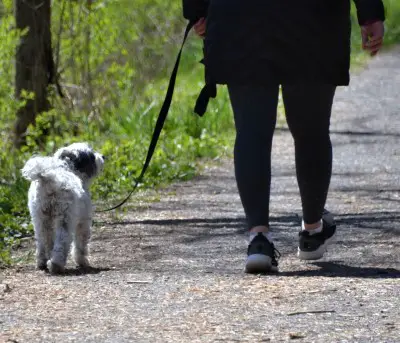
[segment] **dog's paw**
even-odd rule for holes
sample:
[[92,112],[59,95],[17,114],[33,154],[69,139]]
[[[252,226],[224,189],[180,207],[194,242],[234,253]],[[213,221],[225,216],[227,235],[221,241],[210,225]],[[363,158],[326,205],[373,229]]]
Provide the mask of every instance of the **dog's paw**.
[[77,267],[77,271],[81,274],[90,274],[94,272],[95,270],[96,272],[96,268],[90,266],[90,265],[87,265],[83,266],[79,266]]
[[48,271],[53,275],[63,274],[65,272],[65,268],[64,267],[54,263],[55,262],[49,261],[48,260],[47,267]]
[[76,263],[78,267],[83,269],[86,268],[90,268],[90,264],[88,259],[86,257],[82,257],[82,258],[76,260]]
[[39,270],[43,271],[47,270],[47,265],[46,261],[38,261],[36,265],[36,268]]

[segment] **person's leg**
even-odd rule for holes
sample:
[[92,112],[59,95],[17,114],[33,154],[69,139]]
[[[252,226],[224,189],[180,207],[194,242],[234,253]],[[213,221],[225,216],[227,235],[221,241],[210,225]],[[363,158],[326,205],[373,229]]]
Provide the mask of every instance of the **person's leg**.
[[[269,223],[269,209],[271,174],[271,153],[273,133],[275,128],[279,89],[278,85],[263,86],[228,85],[228,88],[235,120],[236,136],[234,151],[234,158],[235,174],[239,193],[245,213],[251,242],[248,253],[249,257],[245,267],[248,272],[263,271],[275,269],[270,265],[275,263],[274,256],[274,248],[265,243],[265,237],[261,233],[267,234]],[[265,255],[272,255],[272,260],[265,260]]]
[[294,139],[296,168],[297,177],[301,198],[303,210],[303,217],[306,227],[315,225],[321,219],[323,212],[330,182],[332,165],[332,148],[329,131],[332,104],[335,91],[335,87],[330,85],[317,84],[315,85],[299,85],[283,86],[283,98],[288,126]]
[[[301,197],[303,213],[303,229],[309,232],[302,236],[310,234],[321,234],[323,227],[324,209],[326,201],[331,177],[332,165],[332,148],[329,130],[332,105],[336,87],[332,85],[318,84],[301,85],[283,85],[283,97],[288,125],[294,139],[296,168],[297,178]],[[308,244],[304,247],[311,253],[299,251],[299,257],[314,259],[322,257],[324,250],[326,246],[321,247],[317,244]],[[329,218],[329,230],[324,233],[327,237],[334,234],[333,218]],[[314,236],[313,240],[319,238],[322,243],[324,237]]]
[[273,132],[275,128],[278,97],[278,85],[272,85],[269,87],[264,87],[233,85],[228,85],[229,93],[233,110],[236,130],[236,137],[234,149],[234,159],[235,175],[240,196],[246,216],[248,227],[250,231],[262,231],[269,226],[269,205],[271,174],[271,152]]

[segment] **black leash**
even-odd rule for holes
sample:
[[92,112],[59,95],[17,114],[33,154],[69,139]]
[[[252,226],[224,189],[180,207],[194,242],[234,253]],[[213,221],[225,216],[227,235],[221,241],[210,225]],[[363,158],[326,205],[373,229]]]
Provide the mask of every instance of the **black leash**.
[[96,212],[106,212],[114,210],[120,207],[127,202],[138,186],[142,180],[147,169],[149,165],[154,152],[161,132],[165,121],[168,114],[172,99],[179,65],[182,52],[188,35],[194,24],[194,22],[190,21],[187,26],[185,30],[183,41],[179,52],[170,78],[168,87],[166,95],[155,126],[145,161],[141,173],[137,179],[135,184],[133,188],[125,199],[117,205],[113,207],[108,209],[95,211]]

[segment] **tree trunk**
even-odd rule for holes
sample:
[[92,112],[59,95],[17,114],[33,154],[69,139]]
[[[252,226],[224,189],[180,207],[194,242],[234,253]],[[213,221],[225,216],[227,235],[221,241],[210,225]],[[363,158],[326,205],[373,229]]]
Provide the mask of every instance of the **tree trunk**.
[[16,24],[17,28],[22,29],[28,28],[28,33],[22,37],[16,52],[16,68],[15,85],[16,97],[20,99],[22,90],[34,93],[34,99],[27,101],[25,106],[18,111],[14,135],[15,133],[14,143],[17,148],[24,144],[26,131],[29,125],[35,122],[37,114],[50,109],[50,105],[47,96],[47,89],[53,78],[54,66],[51,47],[51,13],[50,0],[15,0],[15,10]]

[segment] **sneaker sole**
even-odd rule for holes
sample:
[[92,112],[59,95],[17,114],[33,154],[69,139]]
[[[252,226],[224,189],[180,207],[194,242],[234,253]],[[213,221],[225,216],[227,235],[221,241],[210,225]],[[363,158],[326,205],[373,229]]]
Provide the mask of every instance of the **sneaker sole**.
[[336,234],[336,231],[335,234],[326,240],[324,244],[320,246],[317,250],[313,251],[303,251],[298,248],[298,258],[301,260],[317,260],[322,258],[327,250],[328,246],[334,242]]
[[245,270],[246,273],[261,273],[274,272],[278,272],[278,268],[277,267],[272,265],[272,262],[271,257],[261,254],[253,254],[249,256],[248,257],[246,261]]

